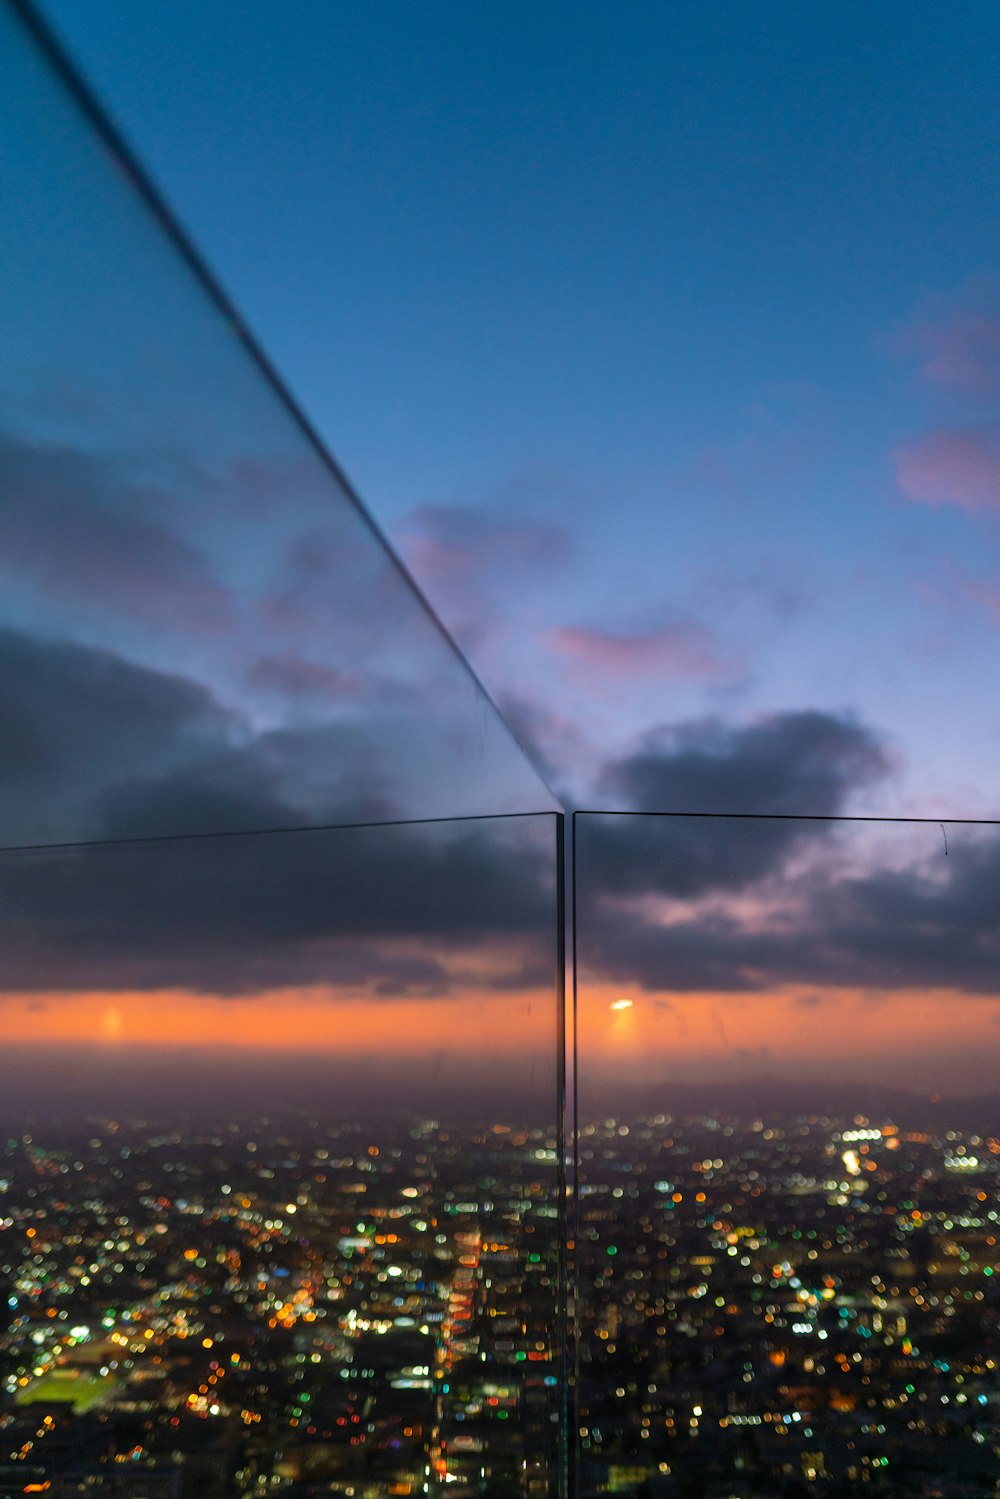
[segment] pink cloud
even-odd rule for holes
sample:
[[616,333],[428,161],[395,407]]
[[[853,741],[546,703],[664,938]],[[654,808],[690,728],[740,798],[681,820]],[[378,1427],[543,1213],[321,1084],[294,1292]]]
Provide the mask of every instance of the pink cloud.
[[421,584],[433,598],[439,593],[466,600],[471,591],[478,587],[486,575],[505,574],[508,584],[527,572],[536,573],[564,560],[570,550],[567,533],[558,525],[548,522],[494,515],[484,508],[429,504],[418,507],[405,520],[396,537],[404,557]]
[[363,680],[360,676],[345,673],[332,666],[319,664],[298,656],[263,656],[251,670],[249,679],[252,685],[289,697],[308,697],[341,698],[356,695],[363,686]]
[[931,505],[954,504],[973,513],[1000,513],[1000,428],[984,426],[960,428],[938,428],[897,449],[895,457],[897,480],[902,491],[910,500]]
[[977,394],[993,396],[1000,394],[1000,316],[965,312],[950,325],[940,326],[930,331],[927,353],[922,369],[925,378]]
[[970,577],[958,575],[955,580],[961,593],[967,600],[986,611],[996,622],[1000,623],[1000,581]]
[[525,747],[550,785],[565,788],[566,779],[584,769],[589,769],[594,757],[593,747],[588,743],[577,719],[561,712],[548,701],[544,702],[520,692],[500,692],[497,704],[519,743]]
[[589,676],[595,673],[614,678],[634,679],[652,677],[689,681],[716,680],[730,675],[734,667],[724,657],[710,632],[696,622],[683,622],[654,629],[629,633],[581,626],[556,628],[549,637],[554,649],[566,660],[573,674]]
[[993,398],[1000,396],[1000,285],[995,278],[979,278],[962,288],[956,297],[937,300],[894,341],[899,352],[919,358],[921,378],[931,384],[947,387],[971,396]]

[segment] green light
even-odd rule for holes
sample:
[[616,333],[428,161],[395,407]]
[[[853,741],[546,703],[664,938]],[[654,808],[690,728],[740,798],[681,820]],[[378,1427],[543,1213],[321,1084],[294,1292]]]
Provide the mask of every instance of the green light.
[[992,1267],[988,1266],[984,1268],[984,1275],[988,1276],[992,1276],[994,1272]]
[[606,1252],[608,1256],[613,1256],[617,1255],[617,1246],[612,1245],[608,1247]]
[[515,1360],[519,1362],[526,1361],[527,1357],[526,1352],[517,1352],[515,1355]]

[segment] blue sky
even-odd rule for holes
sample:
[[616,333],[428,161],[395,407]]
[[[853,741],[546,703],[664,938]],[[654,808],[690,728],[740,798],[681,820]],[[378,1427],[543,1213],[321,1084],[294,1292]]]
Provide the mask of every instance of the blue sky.
[[564,786],[588,800],[611,760],[713,718],[733,731],[810,710],[863,724],[882,747],[886,770],[845,798],[855,810],[966,815],[1000,813],[995,676],[1000,595],[1000,227],[996,84],[1000,21],[994,6],[736,6],[422,5],[214,3],[46,0],[49,15],[299,398],[487,682]]

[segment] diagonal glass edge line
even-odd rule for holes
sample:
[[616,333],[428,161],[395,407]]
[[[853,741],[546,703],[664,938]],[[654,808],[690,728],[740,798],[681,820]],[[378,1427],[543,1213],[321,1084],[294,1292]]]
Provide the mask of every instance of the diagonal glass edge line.
[[198,250],[146,170],[32,0],[3,0],[28,32],[105,147],[116,157],[132,186],[213,304],[219,310],[276,397],[366,526],[423,613],[427,616],[441,638],[553,804],[538,811],[566,811],[560,800],[513,729],[373,516],[308,416],[304,412],[216,276]]
[[410,827],[451,826],[460,823],[471,823],[558,818],[566,815],[557,809],[545,809],[537,812],[522,812],[467,814],[453,817],[409,818],[325,824],[287,825],[282,827],[199,831],[192,833],[171,833],[113,838],[76,839],[59,842],[42,842],[14,845],[0,845],[0,856],[48,852],[71,851],[76,849],[130,847],[154,844],[179,843],[232,839],[245,839]]

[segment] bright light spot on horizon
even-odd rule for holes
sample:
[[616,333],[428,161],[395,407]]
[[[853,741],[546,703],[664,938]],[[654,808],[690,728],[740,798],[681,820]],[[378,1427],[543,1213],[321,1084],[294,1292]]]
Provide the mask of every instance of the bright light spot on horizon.
[[627,1010],[633,1007],[633,1001],[629,999],[619,999],[612,1002],[610,1006],[611,1009],[617,1011]]
[[103,1030],[105,1038],[110,1041],[118,1041],[122,1039],[123,1031],[123,1018],[121,1010],[115,1006],[111,1006],[104,1012],[103,1021]]

